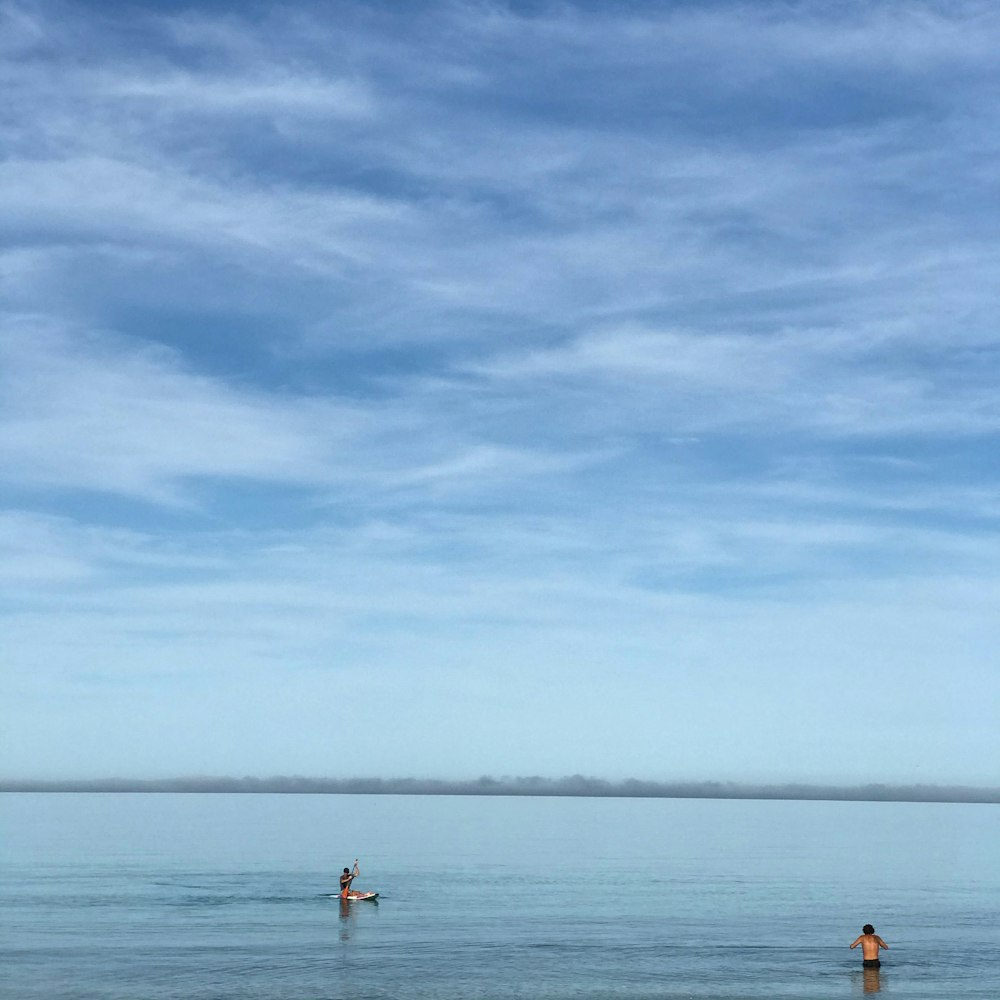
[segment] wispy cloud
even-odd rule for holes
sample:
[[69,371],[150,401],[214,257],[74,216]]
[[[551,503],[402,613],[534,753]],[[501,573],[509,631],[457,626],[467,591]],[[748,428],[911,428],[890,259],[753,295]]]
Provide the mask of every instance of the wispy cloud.
[[322,419],[326,439],[349,433],[357,421],[346,407],[296,405],[284,407],[274,401],[214,384],[212,380],[186,371],[169,352],[147,349],[136,350],[111,342],[90,344],[88,348],[30,323],[5,337],[5,420],[0,442],[0,454],[10,477],[32,486],[74,488],[134,495],[164,502],[179,502],[184,481],[194,477],[274,478],[292,483],[315,481],[317,464],[326,467],[324,441],[307,430]]
[[84,86],[97,98],[116,103],[126,98],[153,103],[158,112],[182,115],[251,115],[300,114],[328,118],[370,118],[375,110],[372,95],[362,87],[348,81],[277,75],[270,78],[211,77],[205,74],[173,73],[158,77],[140,77],[102,76]]

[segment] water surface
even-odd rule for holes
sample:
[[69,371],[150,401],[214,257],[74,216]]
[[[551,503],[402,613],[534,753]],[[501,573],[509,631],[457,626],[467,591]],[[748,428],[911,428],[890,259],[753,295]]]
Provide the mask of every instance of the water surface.
[[[163,1000],[178,997],[260,1000],[515,998],[707,998],[839,998],[879,992],[897,1000],[995,1000],[1000,994],[1000,809],[990,805],[625,799],[165,794],[8,794],[0,797],[4,843],[2,996],[18,1000]],[[846,948],[868,920],[892,946],[877,977],[862,974],[859,954]],[[379,890],[380,902],[343,906],[335,899],[338,871],[361,857],[359,888]]]

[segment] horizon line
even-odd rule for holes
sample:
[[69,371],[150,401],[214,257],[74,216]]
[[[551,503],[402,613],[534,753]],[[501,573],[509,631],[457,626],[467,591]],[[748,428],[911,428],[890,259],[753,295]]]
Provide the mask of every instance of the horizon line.
[[612,781],[575,775],[556,779],[535,776],[494,778],[489,776],[468,780],[405,778],[321,778],[296,776],[250,777],[193,776],[168,778],[30,779],[0,779],[0,792],[128,793],[346,794],[626,798],[674,798],[953,803],[1000,804],[1000,788],[965,785],[866,783],[858,786],[799,782],[746,783],[725,781],[675,782],[628,779]]

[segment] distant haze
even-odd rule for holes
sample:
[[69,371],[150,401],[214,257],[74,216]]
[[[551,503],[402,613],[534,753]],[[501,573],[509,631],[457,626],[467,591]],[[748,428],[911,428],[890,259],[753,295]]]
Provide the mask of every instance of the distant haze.
[[869,784],[852,786],[797,784],[745,784],[730,782],[658,782],[629,779],[617,782],[576,775],[555,779],[539,777],[483,777],[465,781],[406,778],[356,778],[344,779],[277,776],[268,778],[190,777],[166,779],[113,779],[54,781],[0,781],[0,792],[230,793],[438,795],[754,799],[983,803],[1000,803],[1000,788],[979,788],[963,786]]

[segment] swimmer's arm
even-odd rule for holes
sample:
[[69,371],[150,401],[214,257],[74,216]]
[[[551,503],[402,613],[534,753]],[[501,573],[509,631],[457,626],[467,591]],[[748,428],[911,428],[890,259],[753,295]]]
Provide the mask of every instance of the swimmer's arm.
[[864,935],[860,935],[850,946],[850,949],[854,949],[863,941]]
[[889,949],[889,947],[882,938],[876,935],[876,940],[880,948],[887,950]]

